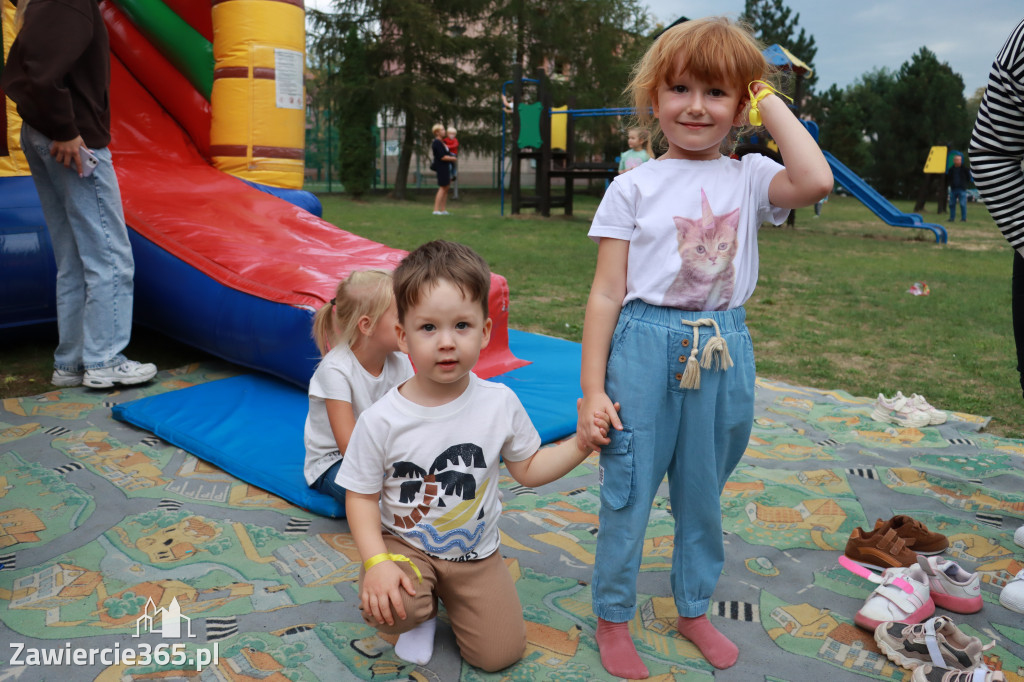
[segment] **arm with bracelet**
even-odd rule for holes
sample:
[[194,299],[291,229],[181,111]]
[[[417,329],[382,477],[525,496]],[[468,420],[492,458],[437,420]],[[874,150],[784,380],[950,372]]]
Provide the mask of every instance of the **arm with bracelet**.
[[756,126],[763,124],[777,144],[785,167],[772,179],[769,189],[769,197],[772,204],[784,208],[799,208],[814,204],[829,193],[833,186],[832,172],[818,145],[804,126],[791,111],[772,86],[759,79],[749,83],[750,105],[750,123]]
[[[416,595],[416,586],[397,562],[412,561],[401,555],[389,554],[382,538],[382,531],[380,519],[379,494],[362,494],[348,490],[346,494],[346,512],[350,530],[360,554],[365,572],[360,588],[361,611],[370,615],[380,624],[394,625],[396,615],[404,621],[406,613],[401,594],[403,589],[411,596]],[[419,576],[419,571],[413,563],[414,572]]]

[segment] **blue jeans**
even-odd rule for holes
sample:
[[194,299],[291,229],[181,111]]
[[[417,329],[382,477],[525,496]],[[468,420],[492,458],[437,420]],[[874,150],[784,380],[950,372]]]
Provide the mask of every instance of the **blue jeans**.
[[134,262],[124,219],[120,193],[109,148],[92,150],[100,163],[90,177],[80,178],[75,170],[57,162],[49,153],[51,139],[23,122],[21,141],[39,197],[53,247],[57,268],[56,298],[59,338],[54,365],[56,369],[73,372],[115,366],[125,361],[121,351],[129,344],[132,320]]
[[[623,431],[611,430],[612,443],[602,449],[600,457],[601,502],[593,584],[594,614],[610,622],[626,622],[635,616],[637,581],[652,504],[666,473],[674,524],[671,587],[678,614],[691,618],[706,613],[724,563],[720,493],[746,448],[752,426],[755,371],[753,351],[743,308],[720,312],[692,312],[653,306],[634,299],[623,308],[613,335],[607,369],[606,392],[613,401],[620,402]],[[701,368],[699,388],[680,388],[680,379],[694,346],[694,328],[679,321],[711,318],[718,324],[734,364],[730,369]],[[698,348],[701,353],[715,332],[712,326],[700,326]]]
[[950,195],[950,222],[955,220],[956,205],[959,200],[961,207],[961,220],[966,222],[966,190],[951,190]]
[[343,461],[340,457],[336,462],[319,477],[310,487],[315,490],[324,494],[329,495],[342,504],[343,509],[346,501],[346,489],[335,482],[335,479]]

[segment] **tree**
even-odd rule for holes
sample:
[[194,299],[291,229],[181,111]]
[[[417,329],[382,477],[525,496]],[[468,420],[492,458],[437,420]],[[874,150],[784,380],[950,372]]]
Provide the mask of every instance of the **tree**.
[[355,26],[351,26],[344,42],[344,55],[339,74],[346,87],[346,96],[339,98],[336,102],[338,117],[340,147],[339,152],[340,178],[347,192],[359,199],[371,186],[375,172],[376,150],[374,128],[376,110],[373,85],[366,53],[366,48]]
[[[557,106],[573,100],[575,108],[590,109],[624,106],[623,91],[629,79],[631,68],[650,43],[650,19],[638,0],[564,0],[554,3],[542,0],[504,0],[495,4],[486,24],[489,53],[481,55],[479,70],[493,74],[494,82],[502,83],[512,79],[515,64],[521,65],[524,77],[532,77],[538,68],[545,68],[551,77],[552,100]],[[621,151],[623,143],[622,123],[618,119],[600,117],[576,120],[576,149],[578,157],[603,151],[606,146],[615,153]]]
[[946,63],[940,63],[936,55],[923,46],[911,59],[900,67],[890,91],[884,96],[889,109],[887,121],[875,121],[872,151],[877,189],[887,196],[905,198],[913,195],[923,182],[922,168],[930,148],[935,145],[947,145],[964,150],[969,140],[970,126],[967,116],[963,79]]
[[819,126],[821,147],[830,151],[846,165],[859,174],[864,174],[869,166],[869,152],[867,143],[864,138],[864,120],[865,114],[857,99],[833,84],[826,92],[818,94],[811,102],[808,111]]
[[[744,10],[739,19],[749,24],[752,28],[756,37],[767,46],[780,44],[813,69],[813,63],[817,50],[814,38],[806,33],[802,27],[796,34],[800,13],[793,15],[791,9],[786,6],[782,0],[745,0]],[[804,83],[803,95],[808,96],[813,93],[813,87],[817,80],[817,73],[812,73],[804,76]]]
[[[484,0],[334,0],[333,13],[310,12],[314,29],[327,35],[346,36],[350,26],[355,26],[366,49],[367,71],[372,79],[377,105],[404,120],[404,131],[401,143],[394,194],[397,199],[405,197],[413,153],[418,149],[426,150],[431,124],[435,121],[453,121],[461,98],[477,89],[477,81],[466,67],[474,55],[477,40],[465,31],[466,26],[479,16],[488,3]],[[339,101],[348,97],[350,85],[342,79],[335,79],[330,87]],[[325,40],[325,46],[331,54],[339,54],[339,45]]]

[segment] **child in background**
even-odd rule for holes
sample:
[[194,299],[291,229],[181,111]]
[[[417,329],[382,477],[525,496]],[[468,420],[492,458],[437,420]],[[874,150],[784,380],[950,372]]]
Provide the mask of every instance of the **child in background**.
[[354,271],[338,284],[334,299],[317,310],[313,322],[313,336],[322,358],[309,383],[309,409],[304,430],[306,454],[304,472],[307,484],[314,489],[332,496],[344,505],[346,491],[335,483],[335,477],[347,448],[358,415],[392,388],[414,374],[408,356],[398,351],[396,330],[397,312],[393,294],[391,273],[383,270]]
[[[649,676],[627,629],[635,614],[637,577],[652,503],[666,472],[675,527],[671,587],[678,613],[677,628],[718,669],[734,665],[739,649],[707,620],[706,613],[724,563],[720,493],[747,446],[753,418],[755,366],[743,305],[752,293],[758,274],[757,232],[762,220],[780,224],[790,209],[812,204],[832,189],[832,173],[816,143],[771,86],[761,82],[768,68],[759,46],[747,31],[723,17],[684,22],[666,31],[652,45],[635,70],[629,87],[641,124],[657,124],[669,145],[666,154],[614,179],[595,214],[589,236],[599,242],[595,276],[586,309],[581,363],[582,415],[607,414],[613,425],[607,437],[587,419],[579,418],[578,435],[588,447],[600,448],[601,504],[592,591],[601,661],[610,674],[633,679]],[[755,125],[762,119],[787,161],[784,167],[757,153],[731,160],[719,150],[733,128],[746,122],[748,105]],[[621,402],[621,414],[611,406]]]
[[621,174],[633,169],[652,159],[648,152],[649,131],[643,128],[633,127],[628,130],[628,134],[627,141],[629,148],[621,154],[618,172]]
[[[448,127],[446,131],[447,136],[442,140],[448,148],[450,155],[457,158],[459,150],[459,143],[457,137],[457,130],[453,127]],[[457,179],[457,161],[449,163],[450,174],[452,182]]]
[[[501,670],[522,658],[526,644],[525,622],[514,582],[499,552],[501,501],[498,485],[500,460],[515,480],[531,488],[555,480],[576,467],[589,453],[576,439],[539,451],[540,438],[516,395],[504,385],[481,380],[471,371],[489,340],[492,322],[488,314],[490,273],[484,260],[468,246],[436,240],[420,247],[408,255],[395,271],[395,294],[398,306],[399,347],[410,355],[417,373],[362,414],[356,425],[336,482],[347,489],[348,523],[364,565],[359,589],[363,620],[386,634],[401,633],[394,650],[401,659],[423,665],[431,659],[439,598],[444,604],[463,659],[487,671]],[[595,419],[595,433],[607,433],[607,419]]]

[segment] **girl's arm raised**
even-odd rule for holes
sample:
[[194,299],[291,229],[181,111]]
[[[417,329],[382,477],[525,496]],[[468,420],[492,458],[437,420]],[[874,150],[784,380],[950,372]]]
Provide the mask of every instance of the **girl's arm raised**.
[[583,398],[578,414],[577,436],[587,448],[598,449],[611,441],[593,422],[595,414],[606,414],[612,427],[621,431],[622,425],[613,402],[605,392],[604,385],[612,335],[618,320],[626,290],[626,276],[629,241],[602,237],[599,246],[595,274],[586,309],[583,336],[581,368],[581,386]]
[[[834,182],[831,170],[818,145],[804,126],[792,113],[784,101],[772,93],[758,103],[765,127],[778,145],[785,167],[772,179],[769,189],[769,199],[773,205],[783,208],[798,208],[812,205],[830,192]],[[764,86],[756,83],[755,94]]]

